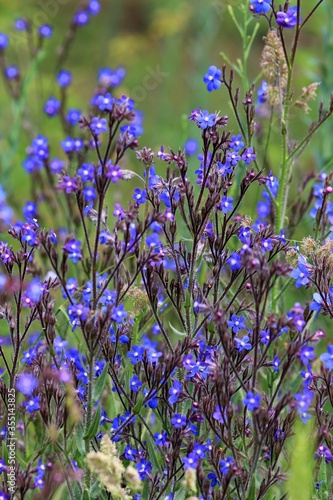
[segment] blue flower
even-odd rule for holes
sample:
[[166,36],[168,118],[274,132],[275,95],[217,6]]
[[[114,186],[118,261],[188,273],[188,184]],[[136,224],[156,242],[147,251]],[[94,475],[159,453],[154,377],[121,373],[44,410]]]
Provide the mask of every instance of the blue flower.
[[199,459],[197,455],[193,452],[192,452],[187,456],[183,457],[182,460],[184,464],[184,469],[186,470],[192,468],[192,469],[196,469],[198,465],[199,461]]
[[135,345],[133,347],[132,345],[132,350],[127,353],[127,357],[131,360],[131,362],[133,365],[137,363],[142,361],[143,359],[144,352],[145,350],[143,346],[139,346]]
[[0,50],[4,50],[8,46],[9,40],[8,36],[6,34],[2,33],[0,33]]
[[134,392],[139,392],[140,389],[142,385],[142,383],[136,374],[131,378],[130,383],[130,389]]
[[175,429],[180,429],[178,428],[186,427],[186,423],[187,419],[185,415],[181,415],[177,413],[171,419],[171,423]]
[[224,476],[231,470],[231,466],[232,466],[234,462],[232,457],[230,456],[229,456],[225,459],[227,460],[221,460],[219,466],[220,464],[220,470],[223,476]]
[[246,396],[243,400],[243,404],[246,406],[249,411],[252,411],[258,408],[259,408],[260,404],[261,397],[259,394],[255,395],[252,391],[249,391]]
[[59,110],[61,106],[61,105],[60,101],[53,96],[49,98],[44,107],[44,111],[49,117],[53,117],[57,116]]
[[320,356],[321,362],[322,360],[327,369],[332,370],[333,368],[333,345],[328,345],[327,347],[328,353],[325,353]]
[[26,373],[21,373],[18,377],[17,381],[16,382],[16,387],[18,391],[25,395],[30,396],[31,396],[33,392],[38,386],[38,381],[32,374]]
[[230,320],[227,322],[229,327],[232,328],[233,333],[237,334],[239,330],[244,329],[245,327],[245,318],[243,317],[238,316],[234,314],[233,314]]
[[67,122],[72,126],[76,125],[78,122],[81,116],[81,110],[75,109],[69,109],[67,113],[66,118]]
[[57,81],[60,87],[64,88],[70,85],[72,78],[71,72],[70,72],[66,70],[60,70],[57,76]]
[[195,139],[188,139],[185,144],[185,147],[184,147],[186,154],[190,156],[196,154],[196,153],[198,149],[198,141]]
[[242,352],[244,350],[251,350],[252,346],[252,345],[249,341],[249,336],[245,336],[241,339],[237,338],[235,338],[236,348],[238,351],[238,352]]
[[133,448],[133,450],[130,445],[129,443],[125,448],[124,453],[124,455],[127,460],[132,460],[133,462],[135,458],[138,454],[137,450]]
[[90,127],[93,133],[97,136],[101,133],[103,133],[107,132],[108,128],[107,120],[105,118],[93,117],[91,122]]
[[214,65],[209,67],[207,72],[203,79],[204,83],[208,84],[207,85],[207,89],[210,93],[212,90],[216,90],[219,89],[222,83],[220,79],[221,79],[222,75],[222,71],[215,66]]
[[173,383],[173,387],[172,385],[169,390],[169,395],[168,402],[172,405],[176,403],[179,397],[182,387],[180,382],[176,379]]
[[279,357],[275,356],[272,362],[272,365],[275,372],[277,372],[279,369],[279,365],[280,367],[281,361],[277,358]]
[[[294,28],[297,24],[297,8],[298,7],[294,6],[289,8],[286,12],[281,11],[277,12],[276,23],[280,26],[287,29]],[[301,23],[301,19],[299,19],[299,23]]]
[[203,110],[201,113],[196,116],[196,120],[195,120],[201,129],[204,130],[215,125],[216,119],[216,114],[213,113],[209,114],[208,110]]
[[264,0],[250,0],[251,6],[250,5],[250,10],[256,14],[263,14],[269,11],[271,8],[270,2],[268,2]]
[[39,396],[34,397],[36,398],[32,398],[24,402],[23,403],[24,407],[26,408],[29,413],[34,413],[32,412],[36,411],[40,409],[39,398]]
[[264,104],[267,100],[268,85],[266,81],[263,80],[260,87],[259,87],[257,91],[258,97],[258,104]]
[[295,395],[296,405],[298,412],[299,415],[303,423],[306,423],[311,417],[311,416],[308,412],[308,410],[310,406],[313,399],[314,395],[309,389],[305,388],[303,393],[298,393]]
[[143,458],[141,458],[139,462],[136,464],[136,468],[139,473],[141,480],[145,479],[152,470],[152,466],[151,462],[147,461]]
[[122,324],[124,319],[126,319],[128,315],[128,314],[124,309],[124,304],[121,304],[113,310],[111,317],[113,321],[114,321],[118,324]]
[[77,263],[78,261],[82,259],[81,246],[81,242],[78,240],[74,240],[76,239],[72,238],[67,241],[63,247],[64,252],[65,252],[72,261],[73,263]]
[[305,261],[303,257],[299,257],[298,263],[298,267],[291,272],[291,277],[297,280],[295,284],[297,288],[299,288],[309,283],[309,272],[305,264]]
[[138,188],[137,188],[134,190],[135,192],[132,198],[135,200],[137,205],[143,204],[145,203],[147,198],[147,194],[146,190],[141,190]]
[[300,352],[299,356],[303,364],[308,365],[309,361],[313,360],[315,356],[314,349],[313,347],[305,345],[303,345]]
[[233,136],[231,137],[230,148],[231,148],[235,151],[238,151],[244,147],[244,143],[243,140],[242,135],[236,135],[238,136]]
[[224,214],[226,214],[233,209],[233,204],[232,206],[233,199],[232,197],[228,198],[225,194],[222,198],[220,205],[220,208]]

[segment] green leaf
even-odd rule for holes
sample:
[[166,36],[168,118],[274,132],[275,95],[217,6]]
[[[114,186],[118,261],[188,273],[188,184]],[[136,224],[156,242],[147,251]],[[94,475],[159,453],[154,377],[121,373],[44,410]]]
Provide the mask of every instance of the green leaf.
[[173,332],[177,334],[178,335],[182,336],[186,336],[187,335],[186,332],[182,332],[178,330],[169,322],[169,325]]
[[328,496],[327,479],[327,466],[324,460],[322,458],[319,471],[318,480],[320,484],[318,495],[320,500],[326,500],[330,497]]
[[190,309],[191,305],[191,296],[188,290],[186,290],[186,295],[185,306],[184,304],[185,309]]
[[105,385],[108,373],[108,370],[109,364],[107,363],[104,368],[102,374],[99,376],[94,388],[93,395],[94,397],[94,401],[97,402],[100,398],[103,392]]
[[98,407],[96,411],[93,419],[90,425],[88,430],[84,436],[83,437],[84,440],[89,440],[93,438],[97,433],[99,427],[100,421],[100,415],[101,411],[100,409],[100,405],[98,405]]
[[2,444],[3,455],[4,463],[8,465],[8,449],[5,441],[3,441]]
[[314,455],[315,451],[314,446],[315,441],[313,429],[310,423],[304,424],[298,419],[294,427],[295,433],[292,447],[291,462],[291,466],[289,472],[289,479],[287,483],[287,494],[288,500],[310,500],[312,495],[314,478]]
[[142,393],[139,393],[138,400],[133,409],[132,412],[137,415],[138,414],[139,414],[142,408],[143,404],[144,397]]
[[155,448],[156,446],[153,442],[151,437],[148,433],[146,440],[147,448],[149,459],[156,470],[157,470],[161,473],[162,472],[162,468],[160,463],[155,452]]
[[256,485],[255,476],[253,476],[251,482],[250,488],[248,492],[247,499],[248,500],[255,500],[256,498]]
[[85,454],[84,434],[84,427],[82,423],[81,422],[76,426],[75,433],[75,438],[77,450],[78,450],[83,457]]
[[90,500],[91,498],[90,493],[89,491],[85,489],[83,492],[82,496],[82,500]]
[[148,499],[149,497],[149,484],[147,479],[146,481],[145,479],[143,488],[142,493],[142,497],[140,498],[144,499]]

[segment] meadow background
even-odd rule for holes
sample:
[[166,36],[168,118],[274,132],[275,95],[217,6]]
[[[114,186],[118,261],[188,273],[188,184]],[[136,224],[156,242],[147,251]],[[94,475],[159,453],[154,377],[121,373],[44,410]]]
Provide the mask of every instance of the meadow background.
[[[208,93],[202,79],[209,65],[220,66],[227,61],[220,55],[223,51],[233,63],[242,56],[242,42],[228,11],[229,4],[233,7],[238,19],[242,22],[237,0],[166,0],[162,3],[154,0],[102,0],[102,14],[92,17],[89,25],[78,29],[68,57],[62,68],[72,70],[73,82],[69,89],[68,107],[81,109],[86,113],[97,79],[99,68],[124,66],[127,74],[123,83],[115,91],[118,96],[125,94],[135,99],[144,116],[144,133],[140,138],[140,146],[152,147],[156,151],[163,145],[174,149],[183,148],[187,138],[200,138],[200,132],[188,119],[191,110],[199,107],[229,115],[229,127],[237,129],[225,87],[216,92]],[[26,149],[33,137],[40,133],[49,137],[53,156],[63,156],[59,143],[64,137],[59,118],[49,118],[41,111],[47,99],[52,95],[59,97],[55,76],[58,70],[56,54],[66,35],[70,20],[80,3],[72,0],[60,0],[64,5],[55,0],[48,2],[26,0],[23,5],[20,0],[1,0],[0,30],[10,36],[10,46],[6,51],[8,64],[18,64],[23,74],[31,72],[22,114],[18,115],[9,100],[4,82],[0,80],[0,161],[1,182],[7,190],[9,202],[19,213],[22,207],[18,205],[17,200],[32,199],[32,186],[22,166]],[[302,88],[315,81],[321,82],[318,91],[318,100],[328,101],[333,84],[331,65],[333,58],[333,2],[329,0],[322,4],[302,35],[296,67],[295,87],[300,94]],[[312,171],[328,171],[332,165],[333,149],[333,122],[325,124],[325,133],[314,137],[312,145],[301,157],[301,166],[295,169],[292,191],[295,197],[302,178]],[[44,41],[44,50],[38,71],[29,70],[29,41],[25,33],[15,31],[14,22],[19,17],[26,17],[37,25],[48,22],[55,27],[52,38]],[[255,79],[260,85],[260,58],[267,27],[265,21],[254,18],[249,27],[249,35],[258,22],[259,27],[247,65],[250,85]],[[296,138],[301,137],[317,114],[317,104],[313,103],[311,112],[307,115],[297,109],[297,120],[291,120]],[[276,141],[272,143],[265,165],[260,165],[268,174],[271,170],[277,175],[279,164],[280,134],[276,127]],[[110,203],[121,202],[130,198],[136,185],[135,181],[129,181],[119,190],[112,190]],[[246,208],[248,214],[255,218],[256,203],[261,195],[261,189],[252,197]],[[312,232],[312,220],[307,219],[295,237],[301,239]],[[141,169],[133,151],[127,155],[127,167],[134,170]],[[297,298],[297,290],[293,289],[286,301],[292,305]],[[195,154],[190,160],[193,175],[199,164]],[[312,0],[306,0],[301,3],[305,12],[311,8]],[[241,80],[235,75],[242,93],[246,91]],[[82,103],[86,103],[87,109],[82,109]],[[157,73],[158,77],[148,77]]]
[[[224,61],[219,52],[224,51],[233,62],[242,55],[241,41],[228,12],[228,4],[237,7],[237,0],[167,0],[160,2],[153,0],[103,0],[102,5],[102,14],[93,18],[88,26],[79,29],[65,67],[73,71],[74,79],[71,87],[69,105],[74,108],[89,100],[95,85],[98,68],[107,66],[114,68],[120,65],[125,67],[127,74],[123,86],[116,91],[137,97],[138,106],[145,115],[144,132],[139,144],[157,148],[162,144],[176,149],[183,146],[187,138],[199,136],[199,132],[186,119],[191,110],[200,106],[211,111],[221,110],[224,115],[230,112],[225,89],[209,94],[201,80],[210,64],[220,66]],[[47,9],[47,2],[37,1],[1,0],[0,30],[11,36],[11,44],[8,55],[10,62],[24,68],[29,58],[26,34],[14,31],[13,25],[16,18],[22,15],[38,23],[47,21],[54,26],[54,35],[45,45],[47,54],[41,63],[41,71],[38,78],[31,82],[29,90],[29,111],[34,116],[32,122],[35,130],[23,131],[17,153],[11,162],[11,174],[15,180],[15,189],[27,190],[24,173],[21,164],[25,148],[34,132],[44,133],[60,141],[62,137],[59,120],[49,119],[39,111],[49,96],[57,92],[55,77],[55,54],[64,36],[68,22],[80,2],[69,0],[62,6],[55,0],[51,0],[52,8]],[[333,56],[333,22],[331,14],[332,1],[323,4],[306,30],[302,40],[302,49],[299,53],[297,82],[296,86],[299,90],[313,81],[322,81],[318,97],[327,100],[333,80],[330,64]],[[1,153],[5,152],[7,147],[6,138],[13,122],[13,114],[3,82],[0,83],[0,131],[4,139],[1,143]],[[258,75],[260,55],[263,47],[262,38],[266,32],[266,24],[254,19],[248,31],[252,31],[257,21],[260,25],[248,66],[250,81]],[[145,88],[146,77],[157,68],[166,75],[157,80],[153,89],[149,90]],[[310,171],[318,159],[312,155],[302,157],[302,172]],[[315,114],[301,117],[296,125],[298,133],[305,129]],[[324,149],[324,162],[331,152],[331,127],[326,129],[328,141]],[[304,1],[304,10],[310,8],[312,0]],[[269,159],[274,169],[274,149]]]

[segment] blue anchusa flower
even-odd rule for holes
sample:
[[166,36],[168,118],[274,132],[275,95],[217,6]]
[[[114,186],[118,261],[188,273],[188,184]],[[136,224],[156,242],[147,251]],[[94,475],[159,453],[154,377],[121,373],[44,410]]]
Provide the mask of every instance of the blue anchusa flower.
[[321,355],[320,358],[323,363],[324,363],[326,368],[330,370],[332,370],[333,368],[333,344],[327,346],[327,348],[328,352]]
[[137,205],[143,204],[145,203],[147,198],[147,194],[146,190],[141,190],[138,188],[137,188],[134,190],[135,192],[132,198],[135,200]]
[[185,146],[184,148],[187,155],[191,156],[197,153],[199,145],[198,146],[198,141],[195,139],[188,139],[185,144]]
[[60,87],[65,88],[69,86],[72,80],[72,75],[70,71],[64,70],[60,70],[57,76],[57,81]]
[[83,258],[81,250],[81,242],[78,240],[73,239],[75,238],[71,238],[71,239],[67,241],[63,247],[64,252],[65,252],[72,261],[74,263],[76,263]]
[[20,75],[20,71],[17,65],[12,65],[5,68],[5,77],[9,80],[15,80],[19,79]]
[[83,163],[78,170],[77,173],[81,178],[83,182],[93,181],[94,179],[94,174],[95,170],[93,165],[87,163]]
[[222,198],[220,205],[220,208],[224,214],[228,214],[226,213],[233,210],[233,204],[232,206],[233,199],[232,197],[228,198],[225,194]]
[[[113,183],[117,183],[119,180],[123,178],[123,173],[119,165],[113,165],[112,162],[109,162],[107,166],[107,168],[106,177],[110,179]],[[143,191],[144,193],[146,192],[144,191]]]
[[179,397],[182,387],[181,383],[176,379],[173,381],[173,385],[169,388],[169,394],[168,403],[172,405],[176,403]]
[[305,387],[307,387],[312,383],[313,377],[312,369],[310,364],[308,364],[307,367],[307,369],[301,371],[301,375],[304,380],[303,384],[304,384]]
[[271,2],[269,2],[265,0],[250,0],[250,9],[253,13],[258,14],[263,14],[268,12],[271,8]]
[[209,67],[207,72],[203,79],[204,83],[208,84],[207,85],[207,89],[210,93],[212,90],[216,90],[219,89],[222,83],[221,80],[222,75],[222,71],[215,66],[213,65]]
[[261,246],[263,251],[271,251],[273,248],[273,242],[271,238],[266,238],[268,239],[263,239],[261,242]]
[[202,130],[206,130],[207,128],[214,127],[216,122],[216,114],[212,113],[211,114],[206,110],[204,110],[200,112],[202,113],[197,114],[195,118],[195,120],[198,125]]
[[186,427],[186,425],[187,419],[185,415],[181,415],[177,413],[171,418],[171,423],[175,429]]
[[0,50],[3,50],[7,48],[9,41],[9,39],[7,35],[3,33],[0,33]]
[[320,445],[317,450],[315,454],[315,458],[317,459],[324,458],[326,464],[333,461],[333,456],[331,452],[328,447],[324,445]]
[[39,383],[37,379],[31,374],[27,373],[21,373],[18,377],[16,383],[16,387],[19,392],[25,395],[30,396],[31,396],[35,389],[38,387]]
[[38,27],[38,33],[41,38],[51,38],[53,33],[53,28],[52,26],[48,24],[45,24]]
[[231,468],[234,463],[233,458],[230,456],[228,456],[225,460],[221,460],[219,464],[220,466],[220,470],[223,476],[227,475],[227,473],[231,470],[232,470]]
[[37,397],[32,397],[26,401],[23,402],[23,405],[29,413],[32,413],[40,409],[39,398],[39,396],[35,396]]
[[89,22],[90,18],[89,17],[89,12],[88,12],[84,10],[78,10],[75,14],[73,20],[74,23],[79,27],[86,26]]
[[263,80],[261,83],[261,84],[257,91],[258,99],[258,104],[264,104],[267,100],[268,86],[267,82]]
[[128,315],[128,314],[124,309],[124,304],[122,304],[117,307],[115,307],[113,311],[111,316],[112,320],[116,322],[118,324],[122,324],[125,318],[126,319]]
[[94,134],[94,135],[98,136],[100,133],[104,133],[107,132],[108,128],[107,120],[105,118],[93,117],[90,126],[90,128]]
[[234,339],[235,341],[236,346],[235,346],[239,353],[245,350],[249,351],[252,347],[252,344],[250,343],[250,339],[247,335],[242,338],[236,338]]
[[142,386],[142,382],[140,380],[137,375],[135,375],[131,378],[130,383],[130,388],[134,393],[139,392]]
[[223,424],[225,424],[227,420],[226,410],[225,408],[221,408],[217,405],[213,414],[213,418]]
[[312,361],[315,357],[314,348],[310,346],[304,345],[303,345],[299,354],[300,359],[304,365],[308,365],[309,361]]
[[82,114],[81,110],[77,109],[69,109],[66,116],[66,120],[71,126],[75,126],[79,121],[81,117]]
[[271,361],[271,366],[272,366],[275,372],[277,372],[279,369],[280,363],[281,365],[281,360],[279,360],[277,356],[274,356],[274,358],[272,362]]
[[141,458],[139,462],[136,464],[136,468],[139,473],[141,480],[143,480],[148,477],[152,470],[152,465],[150,461],[146,461],[146,459],[145,458]]
[[[290,29],[295,27],[297,24],[297,8],[298,7],[294,6],[289,8],[286,12],[282,11],[277,12],[276,23],[280,26],[284,28]],[[299,23],[301,23],[301,19],[299,19]]]
[[32,219],[37,217],[37,205],[36,203],[31,201],[27,201],[25,204],[25,206],[23,208],[23,214],[26,219]]
[[30,25],[29,21],[23,18],[18,18],[17,20],[16,18],[14,25],[14,29],[18,31],[28,31],[30,27]]
[[138,455],[138,451],[134,448],[131,447],[129,443],[125,448],[124,453],[124,455],[127,460],[130,460],[135,461],[135,457]]
[[156,446],[163,446],[165,443],[166,445],[167,439],[168,437],[166,432],[162,431],[162,432],[155,433],[154,436]]
[[249,411],[253,411],[258,408],[259,408],[260,404],[261,396],[258,394],[255,395],[252,391],[249,391],[246,396],[243,400],[243,404],[246,406]]
[[50,117],[54,117],[57,116],[60,109],[61,105],[60,101],[53,96],[51,96],[47,101],[45,104],[44,108],[44,112]]
[[305,259],[301,256],[300,255],[298,262],[298,267],[291,272],[291,277],[297,280],[295,284],[297,288],[299,288],[309,283],[309,275],[310,275],[305,263]]
[[184,469],[186,470],[192,468],[192,469],[196,469],[198,465],[199,461],[199,459],[197,455],[195,453],[191,452],[188,456],[183,457],[182,460],[184,465]]
[[112,109],[115,100],[111,95],[110,93],[107,93],[103,95],[97,95],[94,99],[94,105],[98,107],[100,111],[105,111],[110,112]]
[[244,152],[241,157],[242,160],[248,165],[257,158],[253,147],[248,147]]
[[231,318],[227,323],[230,328],[232,328],[233,333],[237,334],[239,330],[245,329],[245,318],[240,316],[238,316],[235,314],[233,314]]
[[268,330],[262,330],[260,333],[260,342],[263,344],[269,344],[270,340],[270,331]]
[[305,388],[304,389],[303,393],[297,393],[295,396],[297,410],[300,417],[303,423],[306,423],[310,418],[311,420],[311,416],[308,412],[310,406],[314,397],[314,395],[309,389]]
[[244,144],[243,140],[242,135],[236,135],[238,136],[233,136],[231,137],[231,141],[229,145],[233,150],[238,152],[240,149],[244,148]]
[[127,353],[127,356],[130,360],[133,365],[142,361],[143,359],[144,354],[145,350],[143,346],[141,346],[133,345],[131,350]]

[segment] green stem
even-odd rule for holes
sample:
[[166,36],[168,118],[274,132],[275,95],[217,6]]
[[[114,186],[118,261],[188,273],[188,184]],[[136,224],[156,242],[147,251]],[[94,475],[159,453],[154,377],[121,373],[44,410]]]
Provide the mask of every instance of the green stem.
[[[89,376],[87,398],[87,404],[85,422],[85,434],[87,433],[92,421],[93,405],[93,387],[94,373],[95,359],[92,353],[90,357],[89,368]],[[85,495],[85,491],[90,496],[91,484],[91,472],[86,462],[85,467],[85,471],[84,482],[83,495]],[[91,447],[90,438],[85,440],[85,452],[86,456],[91,451]]]

